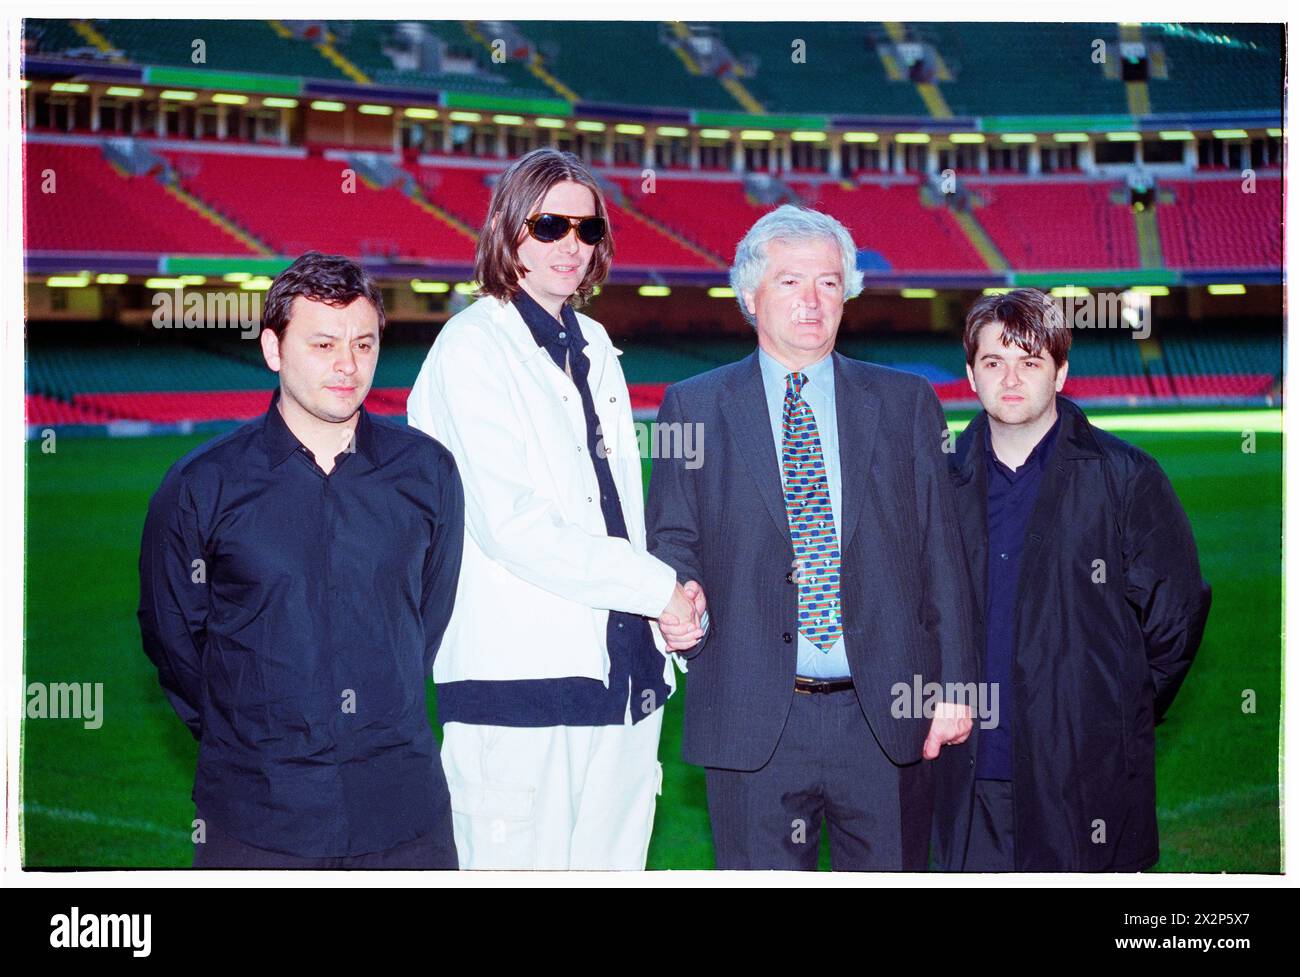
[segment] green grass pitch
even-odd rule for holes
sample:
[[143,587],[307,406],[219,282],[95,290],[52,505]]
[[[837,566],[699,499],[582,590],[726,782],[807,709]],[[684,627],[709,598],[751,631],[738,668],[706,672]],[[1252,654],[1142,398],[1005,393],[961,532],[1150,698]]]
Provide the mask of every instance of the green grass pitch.
[[[103,682],[103,726],[92,731],[73,719],[24,719],[22,749],[22,849],[26,867],[189,867],[192,781],[196,746],[168,705],[140,645],[135,617],[138,546],[146,502],[168,466],[205,437],[109,438],[61,437],[51,455],[33,441],[27,448],[25,682]],[[1214,603],[1200,655],[1168,719],[1157,731],[1158,800],[1162,853],[1157,871],[1274,872],[1280,871],[1279,772],[1281,689],[1281,434],[1259,434],[1255,453],[1244,453],[1240,432],[1119,433],[1156,455],[1170,477],[1191,518]],[[711,869],[712,855],[702,770],[684,764],[680,756],[681,700],[668,703],[661,752],[666,774],[649,859],[651,869]],[[1242,709],[1247,690],[1254,690],[1255,712]]]

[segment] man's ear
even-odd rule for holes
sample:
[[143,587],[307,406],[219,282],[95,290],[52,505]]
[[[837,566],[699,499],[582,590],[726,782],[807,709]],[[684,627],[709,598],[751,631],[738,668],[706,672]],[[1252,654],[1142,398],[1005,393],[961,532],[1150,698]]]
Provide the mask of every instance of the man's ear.
[[972,365],[968,363],[966,366],[966,370],[968,381],[972,391],[978,393],[975,382]]
[[1064,363],[1062,363],[1058,369],[1055,387],[1056,392],[1060,393],[1066,381],[1069,365],[1068,360]]
[[272,371],[279,372],[280,368],[280,355],[279,340],[272,328],[263,328],[260,334],[259,339],[264,358],[267,365]]
[[746,310],[752,315],[756,315],[755,297],[755,293],[751,291],[744,291],[741,294]]

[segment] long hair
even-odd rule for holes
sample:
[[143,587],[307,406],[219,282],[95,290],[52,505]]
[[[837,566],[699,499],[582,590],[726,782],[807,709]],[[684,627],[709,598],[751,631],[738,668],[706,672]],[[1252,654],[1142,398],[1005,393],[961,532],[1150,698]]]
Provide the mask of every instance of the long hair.
[[488,213],[478,240],[475,261],[475,278],[479,284],[478,295],[492,296],[507,302],[519,291],[519,279],[528,272],[518,260],[518,245],[527,231],[524,220],[533,215],[550,189],[559,183],[570,181],[588,188],[593,195],[596,215],[606,220],[606,236],[595,246],[586,272],[569,304],[576,308],[584,304],[607,276],[614,252],[612,236],[604,200],[596,181],[584,163],[575,155],[550,148],[538,148],[519,158],[498,179],[491,196]]

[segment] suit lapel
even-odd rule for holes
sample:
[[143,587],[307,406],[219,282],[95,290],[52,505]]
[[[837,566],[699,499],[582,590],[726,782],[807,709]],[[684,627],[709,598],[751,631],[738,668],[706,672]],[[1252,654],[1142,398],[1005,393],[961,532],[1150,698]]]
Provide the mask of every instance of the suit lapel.
[[870,465],[880,417],[880,399],[866,381],[855,362],[833,351],[837,424],[839,439],[842,529],[840,543],[841,554],[846,553],[860,518],[870,486]]
[[987,421],[986,415],[981,412],[968,426],[969,435],[956,480],[956,492],[960,523],[980,620],[984,620],[987,604],[987,565],[988,543],[987,518],[987,463],[984,455]]
[[786,541],[792,547],[782,482],[757,350],[743,362],[743,367],[728,384],[734,409],[725,412],[729,420],[728,427],[739,446],[747,468],[771,517]]

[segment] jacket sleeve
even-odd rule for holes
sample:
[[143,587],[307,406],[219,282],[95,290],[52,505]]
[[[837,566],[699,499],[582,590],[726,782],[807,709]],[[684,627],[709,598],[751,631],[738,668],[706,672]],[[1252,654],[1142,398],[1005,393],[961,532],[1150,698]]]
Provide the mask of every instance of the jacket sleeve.
[[150,503],[144,526],[139,563],[140,593],[138,616],[144,651],[157,669],[161,685],[172,706],[196,739],[201,738],[202,670],[209,602],[207,553],[198,527],[196,511],[178,471],[170,471]]
[[438,649],[453,611],[463,553],[464,537],[464,503],[463,488],[454,460],[449,452],[439,451],[432,476],[438,491],[434,530],[423,568],[421,612],[425,642],[424,662],[426,677],[431,673]]
[[1157,723],[1170,706],[1192,664],[1202,638],[1211,603],[1211,588],[1201,577],[1196,546],[1189,521],[1167,477],[1154,460],[1146,457],[1128,487],[1122,526],[1126,599],[1136,614],[1144,641],[1154,696],[1154,713]]
[[409,423],[443,443],[454,455],[464,488],[466,531],[485,555],[516,576],[540,588],[585,605],[657,618],[670,600],[675,584],[673,569],[620,537],[592,533],[567,519],[553,499],[529,475],[529,461],[523,426],[515,411],[502,351],[477,342],[464,331],[443,331],[419,373],[407,404]]
[[961,538],[947,448],[947,421],[931,384],[922,381],[915,409],[914,450],[917,506],[920,531],[921,577],[925,585],[925,625],[940,649],[943,673],[939,679],[947,690],[952,682],[964,685],[977,681],[974,598]]
[[[646,511],[647,543],[649,552],[673,567],[678,582],[698,581],[708,601],[710,585],[703,579],[700,548],[700,517],[697,497],[686,470],[686,457],[673,457],[671,452],[668,457],[657,458],[652,468]],[[673,386],[666,389],[655,425],[661,430],[672,430],[668,426],[686,423],[682,415],[679,398]],[[700,642],[678,655],[688,660],[698,655],[716,629],[716,619],[706,611],[709,619]]]

